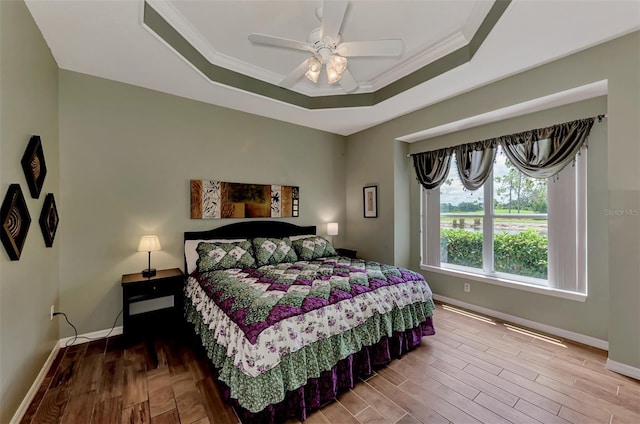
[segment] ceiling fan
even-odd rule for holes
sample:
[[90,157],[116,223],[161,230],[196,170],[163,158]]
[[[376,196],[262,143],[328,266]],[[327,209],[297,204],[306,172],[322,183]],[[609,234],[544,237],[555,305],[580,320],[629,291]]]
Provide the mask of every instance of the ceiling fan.
[[248,37],[252,43],[311,52],[312,56],[304,61],[283,79],[279,85],[290,89],[303,75],[316,84],[324,66],[329,84],[338,82],[346,92],[351,92],[358,88],[358,84],[347,68],[347,57],[377,56],[399,56],[402,52],[403,45],[401,39],[392,39],[369,41],[342,42],[340,31],[348,3],[343,0],[325,0],[322,7],[316,10],[316,16],[321,22],[320,27],[311,31],[307,42],[298,41],[264,34],[252,33]]

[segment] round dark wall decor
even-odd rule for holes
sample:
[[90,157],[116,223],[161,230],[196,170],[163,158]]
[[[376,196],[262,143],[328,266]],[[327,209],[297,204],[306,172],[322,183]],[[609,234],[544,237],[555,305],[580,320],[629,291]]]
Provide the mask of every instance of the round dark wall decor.
[[22,166],[32,198],[39,198],[47,171],[41,140],[38,135],[31,136],[31,138],[21,161]]
[[30,225],[31,219],[22,191],[19,184],[11,184],[3,201],[0,213],[2,224],[2,228],[0,232],[0,238],[11,260],[19,260]]
[[46,247],[52,247],[59,221],[58,213],[53,193],[48,193],[45,198],[39,221],[45,242]]

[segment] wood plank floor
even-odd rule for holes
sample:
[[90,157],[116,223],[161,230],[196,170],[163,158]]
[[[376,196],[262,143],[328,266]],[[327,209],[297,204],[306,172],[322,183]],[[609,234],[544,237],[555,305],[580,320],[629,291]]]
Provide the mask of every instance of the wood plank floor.
[[[437,335],[425,338],[417,349],[394,361],[309,417],[306,423],[445,423],[515,423],[636,424],[640,422],[640,382],[605,370],[606,352],[506,326],[501,322],[477,319],[438,304],[435,317]],[[155,340],[125,345],[119,336],[62,349],[23,419],[22,423],[158,423],[206,424],[239,422],[233,410],[223,402],[205,358],[186,343],[178,340]]]

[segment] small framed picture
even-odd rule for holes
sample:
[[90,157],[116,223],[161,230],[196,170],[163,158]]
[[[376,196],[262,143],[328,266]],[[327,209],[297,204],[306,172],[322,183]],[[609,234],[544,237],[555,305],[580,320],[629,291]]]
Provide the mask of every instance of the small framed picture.
[[363,202],[364,218],[378,218],[377,203],[377,186],[365,186],[363,189]]

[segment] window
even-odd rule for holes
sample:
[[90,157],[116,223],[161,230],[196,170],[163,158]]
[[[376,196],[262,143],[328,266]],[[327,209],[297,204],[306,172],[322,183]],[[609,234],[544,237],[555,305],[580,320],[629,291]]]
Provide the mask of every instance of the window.
[[430,268],[479,277],[490,282],[497,281],[508,284],[522,284],[532,287],[546,288],[586,294],[586,150],[576,157],[573,165],[569,165],[555,177],[549,180],[529,178],[513,166],[499,147],[491,175],[480,189],[471,191],[464,189],[458,175],[455,155],[451,160],[450,170],[445,182],[437,189],[423,190],[423,264]]

